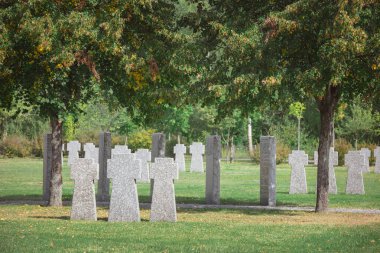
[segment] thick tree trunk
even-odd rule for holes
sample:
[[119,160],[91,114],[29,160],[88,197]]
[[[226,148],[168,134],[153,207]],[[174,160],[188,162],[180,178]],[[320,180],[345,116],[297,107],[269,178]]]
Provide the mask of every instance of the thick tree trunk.
[[49,206],[62,206],[62,162],[61,158],[62,146],[62,123],[59,119],[57,115],[53,115],[50,120],[52,131],[52,160],[50,188],[50,197]]
[[317,192],[316,207],[315,211],[320,212],[327,211],[328,207],[329,176],[329,152],[332,141],[332,132],[334,112],[339,99],[338,88],[329,86],[327,89],[326,93],[322,100],[317,100],[318,106],[320,113],[321,125],[319,137],[318,158],[317,183]]

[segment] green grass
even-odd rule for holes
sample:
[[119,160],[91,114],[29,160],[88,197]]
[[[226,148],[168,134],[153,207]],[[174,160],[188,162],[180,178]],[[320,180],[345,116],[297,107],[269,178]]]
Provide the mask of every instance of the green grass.
[[[42,159],[0,159],[0,200],[16,200],[20,199],[37,200],[41,199],[42,189]],[[221,188],[221,204],[231,204],[254,205],[259,204],[259,165],[248,162],[238,162],[231,164],[222,161]],[[380,174],[368,173],[364,174],[365,191],[366,195],[349,195],[345,194],[345,187],[347,174],[347,170],[343,167],[337,167],[336,172],[338,191],[338,195],[330,195],[330,207],[372,208],[376,209],[380,209]],[[306,206],[315,206],[316,166],[308,166],[306,169],[309,194],[288,195],[290,180],[290,167],[286,164],[277,165],[277,205]],[[179,179],[175,184],[176,197],[177,203],[204,203],[205,179],[205,174],[181,172]],[[64,182],[63,191],[64,199],[69,200],[72,198],[73,182],[69,177],[69,171],[65,163],[63,170],[63,178]],[[139,198],[141,202],[147,202],[149,194],[149,184],[139,183],[138,188]],[[189,161],[186,166],[189,167]]]
[[103,208],[98,208],[99,221],[95,222],[75,221],[69,221],[70,212],[69,207],[58,208],[34,206],[0,206],[0,252],[380,252],[380,215],[340,214],[320,214],[300,212],[282,212],[278,211],[266,212],[241,210],[179,210],[177,223],[151,223],[147,221],[149,214],[148,210],[141,210],[143,220],[139,223],[106,223],[107,210]]

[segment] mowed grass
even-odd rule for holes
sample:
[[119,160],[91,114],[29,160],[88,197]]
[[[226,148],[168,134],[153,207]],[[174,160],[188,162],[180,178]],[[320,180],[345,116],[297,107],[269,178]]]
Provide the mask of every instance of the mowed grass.
[[[0,200],[40,200],[42,192],[42,159],[0,159]],[[221,204],[255,205],[259,205],[259,184],[260,178],[259,165],[248,162],[239,162],[231,163],[222,162],[221,183]],[[349,195],[345,194],[347,171],[345,167],[337,167],[335,169],[338,187],[338,195],[330,195],[330,207],[363,208],[380,209],[380,174],[373,174],[373,166],[370,173],[364,173],[365,195]],[[316,166],[309,166],[306,168],[308,188],[309,193],[292,195],[288,194],[289,190],[291,169],[289,165],[285,164],[277,165],[277,204],[289,206],[315,206],[316,170]],[[181,172],[179,178],[175,183],[175,190],[177,203],[205,203],[205,174],[185,172]],[[71,200],[73,189],[73,182],[69,177],[69,171],[65,160],[63,171],[63,196],[65,200]],[[148,202],[149,197],[150,185],[145,183],[138,183],[138,190],[140,202]],[[187,161],[187,172],[189,169],[189,161]]]
[[366,214],[339,214],[333,213],[319,214],[308,212],[276,211],[220,210],[178,210],[178,223],[149,222],[149,210],[141,210],[142,221],[138,223],[107,223],[107,208],[98,208],[98,221],[69,221],[70,207],[58,207],[24,206],[0,206],[0,252],[380,252],[380,215]]

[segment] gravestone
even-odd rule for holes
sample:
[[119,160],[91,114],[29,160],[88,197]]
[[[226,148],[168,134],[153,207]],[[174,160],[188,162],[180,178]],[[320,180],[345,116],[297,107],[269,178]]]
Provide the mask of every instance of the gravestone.
[[314,165],[318,165],[318,151],[314,151]]
[[78,152],[79,152],[81,148],[81,144],[77,141],[71,141],[67,144],[68,158],[68,166],[70,167],[74,160],[80,157]]
[[174,179],[178,179],[178,166],[172,158],[156,158],[154,163],[151,164],[150,178],[154,180],[152,201],[150,219],[151,222],[160,221],[170,221],[175,222],[177,218],[176,215],[176,207],[174,187]]
[[[165,138],[165,134],[161,133],[153,133],[152,135],[152,139],[151,158],[151,162],[154,163],[156,158],[158,157],[163,158],[165,157],[165,149],[166,143]],[[151,182],[150,189],[150,201],[152,201],[153,188],[154,184],[154,180],[152,179],[149,181]]]
[[95,192],[95,188],[94,181],[98,179],[99,173],[98,175],[99,169],[98,164],[94,163],[92,159],[80,158],[76,158],[71,165],[71,177],[74,181],[74,191],[72,203],[71,218],[73,220],[97,220],[96,207]]
[[346,188],[346,193],[349,194],[365,194],[364,187],[363,177],[362,172],[363,172],[363,168],[365,165],[364,159],[364,155],[359,151],[349,151],[345,156],[345,166],[348,167],[348,172]]
[[141,161],[136,159],[135,154],[114,154],[112,159],[108,160],[108,178],[112,179],[112,189],[108,221],[112,222],[133,221],[140,221],[140,214],[136,180],[141,178]]
[[292,167],[291,176],[290,189],[289,194],[298,194],[307,193],[307,188],[306,175],[305,168],[304,166],[308,164],[308,155],[303,151],[298,150],[298,151],[293,150],[291,154],[289,156],[289,163]]
[[50,199],[50,181],[51,177],[52,157],[52,145],[51,147],[52,134],[46,134],[44,135],[43,156],[43,200],[45,201],[49,201]]
[[329,161],[329,193],[333,194],[337,194],[337,188],[335,172],[334,166],[338,165],[338,152],[334,151],[334,148],[332,147],[330,148]]
[[99,164],[99,149],[95,147],[96,146],[92,143],[85,143],[84,146],[85,158],[88,159],[92,159],[95,161],[93,162]]
[[276,144],[275,137],[271,136],[261,136],[260,141],[260,204],[263,205],[276,206]]
[[136,159],[141,160],[141,179],[136,180],[139,182],[145,182],[149,183],[150,182],[149,173],[149,163],[147,163],[151,161],[151,152],[147,149],[139,149],[135,152],[136,156]]
[[377,146],[374,151],[374,156],[376,160],[375,163],[375,167],[374,172],[378,174],[380,174],[380,147],[378,146]]
[[204,172],[203,163],[203,155],[205,152],[205,147],[202,143],[198,142],[194,142],[190,147],[190,154],[192,154],[191,160],[190,171],[191,172],[198,172],[202,173]]
[[175,161],[178,165],[179,171],[185,171],[185,156],[184,156],[186,153],[186,146],[183,144],[176,144],[174,148],[175,160]]
[[367,148],[361,148],[360,153],[361,151],[361,153],[364,157],[364,161],[363,172],[370,172],[369,167],[370,167],[369,164],[369,159],[371,155],[371,151]]
[[111,133],[107,132],[101,132],[99,136],[99,178],[98,185],[97,200],[100,201],[108,201],[109,199],[109,189],[110,181],[107,177],[107,160],[112,158],[111,157]]
[[220,170],[221,148],[221,140],[220,136],[215,135],[207,137],[206,148],[206,187],[205,196],[206,204],[213,204],[220,205]]
[[112,150],[112,156],[118,154],[131,154],[131,149],[128,149],[128,146],[124,145],[115,145],[115,146]]

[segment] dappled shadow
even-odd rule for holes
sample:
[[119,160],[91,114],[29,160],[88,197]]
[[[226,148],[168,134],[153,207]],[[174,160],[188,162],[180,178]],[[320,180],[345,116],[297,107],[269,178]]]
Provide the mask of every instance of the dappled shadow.
[[266,215],[270,214],[273,215],[274,214],[288,216],[297,216],[301,213],[307,212],[305,211],[299,211],[277,210],[272,210],[264,209],[266,210],[240,209],[225,209],[221,208],[209,208],[195,209],[191,209],[181,208],[177,210],[177,214],[186,213],[194,214],[201,213],[217,213],[238,214],[242,214],[255,216]]
[[29,216],[30,218],[43,219],[53,219],[66,220],[70,220],[70,216]]

